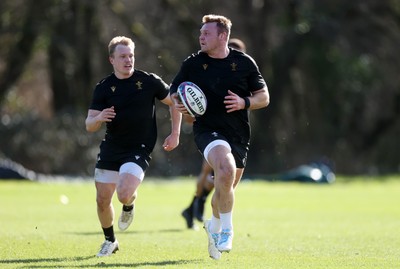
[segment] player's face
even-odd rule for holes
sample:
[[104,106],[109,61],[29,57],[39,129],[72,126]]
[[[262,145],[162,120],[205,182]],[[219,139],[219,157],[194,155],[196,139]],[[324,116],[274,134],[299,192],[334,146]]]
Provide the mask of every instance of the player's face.
[[119,78],[121,79],[128,78],[133,74],[134,70],[134,62],[135,60],[134,55],[134,51],[132,47],[123,45],[117,45],[117,46],[112,57],[110,57],[110,61],[113,66],[115,75]]
[[218,34],[217,23],[215,22],[211,22],[213,23],[207,23],[202,26],[200,30],[199,43],[200,43],[201,51],[210,54],[215,51],[219,49],[221,46],[221,35]]

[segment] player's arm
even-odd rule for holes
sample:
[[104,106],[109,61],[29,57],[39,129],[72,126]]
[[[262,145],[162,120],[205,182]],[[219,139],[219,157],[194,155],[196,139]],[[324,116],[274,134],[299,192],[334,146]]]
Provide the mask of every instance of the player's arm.
[[246,101],[243,97],[243,109],[246,109],[245,106],[249,106],[248,107],[247,109],[252,110],[259,109],[268,106],[270,102],[270,98],[269,93],[267,86],[265,86],[265,87],[259,90],[252,92],[252,96],[245,98],[248,98],[249,102],[249,104],[246,104]]
[[238,110],[246,109],[251,110],[259,109],[268,106],[270,99],[268,89],[266,85],[264,88],[254,91],[253,91],[251,96],[245,97],[241,97],[229,90],[228,89],[228,94],[225,98],[224,102],[228,113]]
[[114,118],[116,114],[114,110],[114,107],[110,107],[103,110],[102,111],[90,109],[88,111],[88,115],[85,121],[86,129],[89,132],[95,132],[100,129],[101,126],[103,122],[111,122],[113,118]]
[[165,140],[163,144],[163,148],[168,151],[172,150],[176,147],[178,146],[181,127],[182,114],[177,110],[174,103],[169,93],[168,96],[162,100],[160,101],[163,103],[169,106],[170,113],[171,119],[171,133]]

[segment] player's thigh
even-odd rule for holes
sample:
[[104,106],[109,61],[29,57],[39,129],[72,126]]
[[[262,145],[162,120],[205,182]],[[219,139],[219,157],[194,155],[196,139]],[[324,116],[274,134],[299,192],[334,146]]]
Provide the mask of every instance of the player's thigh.
[[106,204],[110,204],[114,193],[116,188],[116,184],[114,183],[107,183],[95,181],[96,191],[96,199],[97,203]]
[[210,174],[213,170],[209,163],[204,159],[203,158],[202,171],[202,172],[206,174]]
[[231,152],[230,148],[229,148],[224,145],[217,145],[210,149],[208,153],[207,158],[209,162],[214,168],[215,173],[234,173],[235,168],[236,170],[235,160]]
[[138,187],[144,178],[144,171],[142,167],[137,164],[133,162],[129,162],[125,163],[120,167],[119,174],[120,179],[117,185],[117,192],[119,197],[123,196],[126,197],[131,197],[136,191]]
[[141,182],[142,181],[135,176],[131,174],[125,173],[120,175],[120,180],[117,185],[117,192],[119,196],[123,194],[131,196],[135,193],[137,189]]

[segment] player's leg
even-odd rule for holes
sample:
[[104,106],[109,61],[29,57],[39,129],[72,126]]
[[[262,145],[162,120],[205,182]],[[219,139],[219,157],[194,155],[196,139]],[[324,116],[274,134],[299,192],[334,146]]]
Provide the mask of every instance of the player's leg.
[[193,206],[197,198],[198,197],[194,196],[189,206],[183,210],[181,214],[183,218],[184,218],[188,229],[196,229],[196,227],[193,218]]
[[[213,199],[213,210],[214,218],[220,218],[220,227],[221,231],[218,246],[218,251],[230,251],[232,247],[233,231],[233,227],[232,218],[234,202],[234,187],[236,179],[236,164],[230,148],[229,144],[224,141],[215,143],[217,144],[208,150],[207,159],[214,168],[214,181],[215,191]],[[214,221],[216,225],[219,221]]]
[[137,163],[129,162],[122,165],[120,169],[119,174],[120,178],[117,185],[117,195],[119,200],[123,205],[121,214],[118,222],[119,228],[122,231],[126,230],[132,222],[134,215],[134,202],[137,196],[137,192],[138,188],[144,177],[144,171]]
[[214,180],[215,192],[217,193],[218,209],[220,213],[224,213],[231,212],[233,208],[234,200],[234,190],[233,188],[236,176],[236,166],[234,158],[229,148],[225,145],[217,145],[210,150],[208,154],[208,160],[214,168]]
[[209,194],[212,190],[214,186],[213,179],[212,180],[213,175],[213,171],[211,166],[210,166],[206,160],[203,160],[202,168],[198,178],[197,184],[196,197],[193,203],[193,215],[197,220],[202,222],[203,220],[204,210],[204,206],[207,198]]
[[233,185],[234,189],[235,189],[240,181],[244,172],[244,168],[237,168],[236,171],[236,175],[235,179],[234,186]]
[[[211,203],[212,207],[213,214],[212,214],[215,219],[215,231],[221,231],[221,229],[228,229],[232,227],[233,226],[231,217],[226,221],[224,222],[224,226],[223,228],[220,219],[221,212],[220,210],[219,201],[221,200],[220,191],[221,190],[216,190],[213,195]],[[235,189],[241,178],[243,174],[244,169],[241,169],[237,168],[236,170],[236,174],[235,179],[233,184],[233,188]],[[232,204],[232,210],[230,211],[233,211],[233,206]]]
[[221,258],[221,253],[218,249],[218,243],[220,238],[221,228],[221,224],[219,216],[218,205],[218,194],[214,192],[211,199],[212,209],[212,215],[211,219],[205,221],[204,223],[204,227],[203,227],[207,235],[208,241],[208,252],[210,257],[217,260]]
[[[211,219],[204,222],[204,228],[208,237],[208,251],[211,257],[215,259],[219,259],[221,254],[217,247],[219,244],[222,225],[228,218],[225,217],[221,218],[221,213],[224,214],[232,215],[234,199],[233,187],[235,179],[236,167],[235,159],[231,151],[231,147],[226,138],[222,135],[213,131],[211,132],[196,133],[195,140],[197,146],[214,171],[214,188],[215,190],[212,199],[212,207],[213,215]],[[232,221],[223,224],[226,226],[232,227]],[[220,248],[224,251],[228,251],[231,249],[224,249]],[[233,236],[233,232],[231,228],[232,234]]]
[[[204,155],[213,167],[215,167],[214,174],[214,182],[215,190],[212,199],[212,215],[211,220],[205,221],[204,228],[208,237],[208,251],[211,258],[218,259],[221,257],[221,252],[219,248],[221,239],[222,240],[226,241],[227,230],[223,230],[222,221],[227,222],[228,218],[221,218],[221,212],[227,212],[228,215],[232,216],[233,200],[234,202],[233,190],[235,167],[232,163],[231,156],[226,160],[222,160],[223,156],[227,156],[231,155],[229,144],[222,140],[220,141],[214,141],[211,145],[206,147]],[[231,227],[229,231],[229,236],[230,248],[223,248],[222,251],[229,251],[231,248],[231,244],[233,236],[232,220],[230,217],[230,222],[224,223],[224,227]],[[225,207],[220,207],[222,203]],[[223,234],[224,238],[221,237]]]
[[[113,194],[115,190],[115,184],[97,182],[95,183],[97,192],[96,196],[97,208],[97,212],[100,223],[103,229],[113,226],[114,214],[114,209],[112,204],[112,200]],[[114,241],[114,233],[109,235],[105,235],[105,238],[110,241]]]
[[[198,184],[199,186],[199,182],[201,175],[202,174],[200,174],[196,182],[196,192],[191,201],[188,207],[183,210],[181,214],[182,216],[185,220],[187,227],[187,228],[192,229],[197,229],[197,227],[194,222],[193,217],[193,207],[196,200],[198,196],[197,197],[197,193],[199,189]],[[182,122],[191,126],[195,120],[194,118],[188,115],[183,115]]]
[[185,220],[187,225],[187,228],[192,229],[198,229],[194,222],[193,218],[196,217],[199,221],[203,221],[204,205],[201,200],[204,199],[208,196],[206,194],[204,198],[204,186],[206,181],[209,174],[212,169],[207,162],[203,159],[202,167],[199,175],[196,181],[196,192],[189,206],[183,210],[181,214]]
[[208,178],[212,173],[213,169],[212,168],[204,158],[203,161],[201,171],[198,177],[197,183],[196,186],[196,196],[200,197],[203,193],[204,188],[206,188],[208,191],[210,188],[210,183]]
[[96,197],[97,209],[98,218],[102,228],[105,239],[97,256],[99,257],[106,256],[110,255],[118,250],[118,242],[115,236],[113,227],[114,217],[114,209],[112,203],[112,198],[115,191],[116,186],[116,182],[118,178],[118,173],[115,171],[96,169],[95,174]]

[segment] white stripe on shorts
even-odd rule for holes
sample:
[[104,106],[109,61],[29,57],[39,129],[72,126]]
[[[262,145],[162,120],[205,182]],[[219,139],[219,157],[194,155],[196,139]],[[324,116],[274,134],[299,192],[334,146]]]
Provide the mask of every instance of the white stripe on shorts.
[[127,162],[129,163],[125,163],[120,167],[119,174],[120,175],[123,173],[127,173],[132,175],[143,181],[144,176],[144,172],[142,168],[140,166],[133,162]]
[[132,162],[128,162],[128,163],[123,164],[120,168],[119,172],[111,170],[102,169],[96,168],[94,178],[96,182],[107,183],[112,183],[117,184],[122,173],[127,173],[132,175],[136,177],[141,181],[143,181],[144,177],[144,172],[142,168],[138,165],[137,164]]
[[216,146],[221,145],[227,147],[231,152],[231,148],[229,144],[229,143],[224,140],[218,139],[213,141],[207,145],[203,153],[205,159],[209,162],[208,159],[208,155],[212,148],[214,148]]
[[119,179],[119,175],[117,171],[95,168],[95,173],[94,178],[96,182],[107,183],[117,183]]

